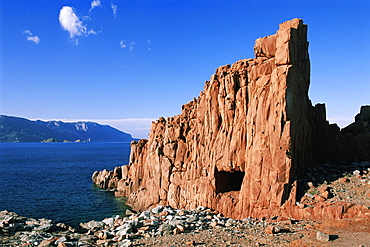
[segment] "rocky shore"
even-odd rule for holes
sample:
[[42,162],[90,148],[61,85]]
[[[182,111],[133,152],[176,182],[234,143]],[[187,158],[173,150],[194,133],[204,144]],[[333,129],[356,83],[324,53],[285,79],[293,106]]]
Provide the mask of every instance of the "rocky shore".
[[57,246],[61,247],[70,246],[370,246],[370,161],[364,161],[343,165],[326,164],[313,170],[306,176],[311,178],[307,184],[307,188],[300,202],[306,208],[314,207],[319,209],[323,202],[334,205],[344,204],[349,205],[344,218],[338,220],[328,219],[319,221],[299,219],[278,216],[270,218],[247,218],[239,220],[225,217],[217,211],[201,206],[193,210],[175,209],[169,206],[159,206],[139,213],[135,213],[129,210],[124,214],[98,221],[91,221],[82,223],[75,227],[45,219],[36,219],[20,216],[15,213],[6,211],[0,212],[0,246]]
[[[199,245],[208,246],[212,245],[221,246],[285,246],[289,243],[302,237],[304,232],[313,230],[314,222],[304,220],[298,221],[286,218],[258,219],[247,218],[242,220],[236,220],[224,217],[218,213],[204,207],[200,207],[194,210],[188,210],[174,209],[170,207],[157,206],[156,208],[126,217],[117,216],[113,218],[107,218],[102,221],[93,221],[82,223],[78,227],[74,228],[61,223],[57,223],[46,219],[35,219],[23,217],[11,212],[5,211],[0,212],[1,238],[0,242],[1,246],[37,246],[41,247],[52,246],[64,247],[69,246],[193,246]],[[331,237],[324,232],[320,232],[322,240],[329,241]]]

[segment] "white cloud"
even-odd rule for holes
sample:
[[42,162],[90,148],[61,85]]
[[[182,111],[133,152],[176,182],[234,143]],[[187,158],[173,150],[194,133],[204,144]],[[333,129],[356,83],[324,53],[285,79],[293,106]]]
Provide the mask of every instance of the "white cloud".
[[89,11],[90,13],[94,8],[98,7],[101,7],[102,6],[100,0],[93,0],[91,3],[91,7]]
[[127,46],[124,40],[121,40],[119,43],[120,47],[122,48],[126,48]]
[[31,31],[30,30],[26,30],[22,33],[28,34],[27,40],[31,41],[37,44],[41,43],[40,42],[40,38],[37,36],[33,35]]
[[97,32],[94,30],[92,29],[88,31],[87,34],[92,34],[97,35]]
[[115,6],[112,2],[111,5],[111,6],[113,13],[115,19],[117,16],[117,12],[118,8],[116,4]]
[[40,42],[40,38],[37,36],[33,36],[31,37],[27,37],[27,40],[31,41],[37,44],[41,43]]
[[72,7],[66,6],[64,6],[60,11],[59,16],[59,20],[60,24],[64,30],[68,31],[70,35],[70,38],[74,38],[76,36],[86,35],[87,31],[87,28],[83,23],[77,16],[74,11]]
[[27,34],[31,36],[32,36],[32,32],[31,34],[30,30],[25,30],[23,33]]
[[135,45],[136,45],[136,41],[135,43],[134,41],[129,43],[130,44],[126,44],[125,40],[121,40],[119,43],[119,44],[121,48],[125,48],[128,47],[129,51],[132,51],[133,50]]

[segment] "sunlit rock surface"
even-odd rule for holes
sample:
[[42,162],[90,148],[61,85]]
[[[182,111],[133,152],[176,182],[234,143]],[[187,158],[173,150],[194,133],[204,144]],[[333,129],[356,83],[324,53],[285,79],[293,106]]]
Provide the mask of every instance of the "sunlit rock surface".
[[300,18],[281,23],[277,34],[257,39],[254,47],[255,59],[244,59],[233,64],[219,67],[205,84],[204,89],[197,98],[182,106],[182,115],[166,118],[160,118],[152,124],[148,139],[131,143],[130,165],[122,167],[119,173],[116,171],[109,175],[107,171],[93,173],[93,181],[104,188],[115,187],[119,196],[128,196],[128,203],[135,210],[141,211],[155,206],[159,204],[188,209],[204,206],[217,210],[228,217],[238,218],[283,215],[298,217],[305,217],[311,213],[297,206],[297,191],[299,175],[307,168],[318,162],[323,162],[332,158],[341,150],[340,158],[353,159],[368,155],[370,151],[354,152],[343,143],[346,138],[354,143],[358,143],[357,137],[350,134],[344,135],[336,125],[330,125],[326,120],[325,105],[321,104],[313,107],[308,97],[308,92],[310,81],[310,64],[308,52],[307,27]]

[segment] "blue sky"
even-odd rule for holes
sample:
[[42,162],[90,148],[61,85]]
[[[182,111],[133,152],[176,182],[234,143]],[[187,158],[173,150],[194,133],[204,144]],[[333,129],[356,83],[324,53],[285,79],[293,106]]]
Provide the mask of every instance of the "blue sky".
[[204,84],[219,66],[232,63],[245,58],[253,58],[253,47],[255,39],[276,33],[279,23],[295,18],[302,18],[309,28],[311,75],[310,97],[313,103],[326,103],[328,119],[343,127],[353,120],[354,115],[358,113],[361,105],[370,104],[370,1],[329,1],[294,1],[188,0],[145,1],[139,0],[78,0],[5,0],[0,2],[0,74],[0,114],[46,120],[89,120],[111,125],[140,138],[147,137],[151,121],[163,116],[167,117],[180,114],[182,105],[198,96]]

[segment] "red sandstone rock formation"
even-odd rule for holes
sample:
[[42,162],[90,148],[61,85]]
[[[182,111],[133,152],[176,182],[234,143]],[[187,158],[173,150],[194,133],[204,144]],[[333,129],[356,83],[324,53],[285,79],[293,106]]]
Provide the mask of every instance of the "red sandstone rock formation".
[[[301,217],[310,214],[307,210],[303,211],[296,206],[297,180],[299,173],[315,161],[325,159],[326,155],[319,150],[318,155],[313,155],[313,151],[317,150],[317,143],[326,138],[328,125],[323,104],[313,108],[308,97],[308,90],[310,82],[310,65],[308,52],[307,27],[299,18],[280,24],[279,30],[273,35],[257,39],[254,49],[256,58],[240,60],[232,65],[221,66],[206,84],[199,97],[183,106],[181,115],[165,119],[161,118],[152,124],[148,140],[131,143],[130,165],[122,167],[120,171],[116,170],[111,174],[107,171],[93,173],[93,181],[105,188],[116,188],[117,195],[128,196],[128,203],[135,210],[139,211],[153,207],[159,204],[188,209],[203,206],[218,210],[226,216],[237,218],[282,215]],[[323,134],[317,130],[322,127]]]

